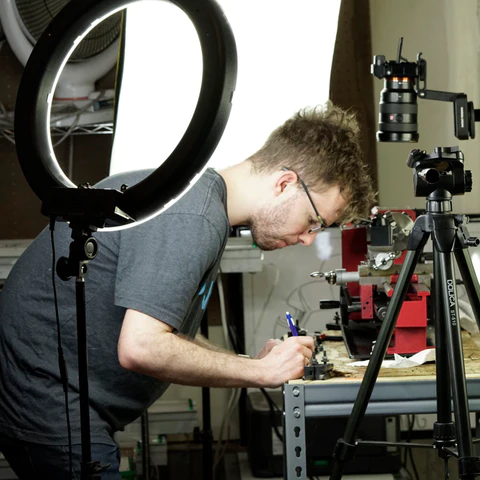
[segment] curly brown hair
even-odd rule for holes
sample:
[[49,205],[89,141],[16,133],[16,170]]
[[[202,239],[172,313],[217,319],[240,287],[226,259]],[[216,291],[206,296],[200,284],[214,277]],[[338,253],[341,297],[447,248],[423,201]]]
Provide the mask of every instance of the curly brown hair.
[[360,144],[360,129],[354,114],[327,102],[325,106],[318,106],[312,109],[305,108],[299,111],[282,125],[273,131],[261,149],[248,158],[255,173],[268,173],[286,167],[296,172],[310,189],[319,193],[333,186],[338,186],[347,201],[347,206],[338,222],[342,224],[369,216],[369,212],[374,203],[376,194],[373,189],[373,182],[368,172],[369,168],[364,160]]

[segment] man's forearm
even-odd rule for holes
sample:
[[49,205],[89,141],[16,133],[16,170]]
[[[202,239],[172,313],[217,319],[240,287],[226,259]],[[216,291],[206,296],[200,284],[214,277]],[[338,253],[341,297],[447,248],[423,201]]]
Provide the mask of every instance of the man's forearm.
[[[260,361],[239,357],[231,352],[220,349],[212,349],[201,346],[196,341],[190,341],[183,337],[170,332],[159,333],[162,338],[150,339],[144,346],[142,357],[137,359],[130,369],[172,383],[197,386],[218,387],[248,387],[265,386],[265,381]],[[213,345],[202,337],[201,342],[206,342],[209,347]]]
[[311,358],[314,344],[312,337],[291,337],[277,345],[273,340],[269,342],[262,358],[251,359],[237,356],[229,352],[214,350],[200,346],[196,343],[172,332],[172,328],[167,324],[140,312],[128,309],[125,315],[118,343],[118,355],[121,366],[129,370],[151,376],[163,381],[180,384],[211,387],[276,387],[289,380],[302,376],[305,363]]
[[[226,354],[235,355],[235,352],[226,349],[212,342],[201,334],[197,334],[194,340],[193,339],[194,343],[201,347],[217,352],[225,353]],[[181,335],[179,335],[183,338],[186,338]]]
[[[226,354],[230,354],[233,353],[213,343],[208,339],[202,335],[198,333],[192,341],[197,345],[204,348],[214,351],[218,352],[222,352]],[[190,340],[189,339],[180,334],[179,336],[186,339],[186,340]]]

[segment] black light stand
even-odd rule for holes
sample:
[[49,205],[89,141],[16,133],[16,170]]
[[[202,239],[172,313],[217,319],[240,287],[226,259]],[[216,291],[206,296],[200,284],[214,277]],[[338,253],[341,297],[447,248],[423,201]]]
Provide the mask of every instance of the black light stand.
[[149,422],[149,418],[148,409],[143,412],[141,419],[141,427],[142,449],[142,480],[150,480],[151,476],[150,475],[151,462],[150,455],[150,445]]
[[77,327],[78,371],[79,385],[80,407],[81,440],[82,444],[81,479],[100,479],[100,473],[106,470],[110,465],[101,466],[98,461],[92,461],[91,452],[89,401],[88,374],[88,355],[87,332],[85,297],[85,277],[88,272],[88,262],[96,257],[98,250],[97,241],[91,236],[92,230],[89,226],[71,223],[73,241],[70,245],[69,257],[62,257],[58,260],[56,270],[59,277],[65,282],[75,276]]
[[[203,480],[209,480],[213,478],[213,470],[214,466],[213,457],[213,435],[211,423],[211,406],[210,387],[202,387],[202,412],[203,428],[201,433],[202,445],[202,456]],[[208,314],[206,309],[201,322],[201,333],[207,340],[209,337]]]
[[[464,216],[452,214],[452,195],[464,193],[471,190],[471,173],[463,171],[463,155],[456,147],[435,149],[435,154],[429,155],[414,149],[410,156],[407,164],[415,169],[414,178],[416,196],[427,194],[426,212],[416,220],[409,239],[406,256],[390,303],[343,436],[337,442],[333,455],[334,461],[330,480],[338,480],[342,478],[344,463],[352,459],[357,446],[366,443],[356,439],[360,424],[363,418],[385,355],[404,299],[410,285],[410,281],[425,244],[431,235],[433,245],[434,279],[434,296],[437,399],[437,420],[434,426],[432,447],[438,450],[438,455],[446,461],[453,456],[458,458],[459,475],[462,480],[473,480],[480,477],[480,458],[474,455],[470,421],[457,297],[455,273],[452,252],[455,257],[478,324],[480,319],[480,285],[474,271],[467,247],[479,245],[479,239],[470,236],[465,225],[468,221]],[[416,445],[398,443],[394,445],[409,448]],[[451,399],[453,399],[454,423],[451,418]],[[376,444],[389,445],[383,441]]]

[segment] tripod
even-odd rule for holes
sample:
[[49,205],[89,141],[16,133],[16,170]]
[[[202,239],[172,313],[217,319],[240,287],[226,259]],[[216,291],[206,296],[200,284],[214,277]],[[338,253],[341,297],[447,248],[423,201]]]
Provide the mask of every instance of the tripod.
[[[461,152],[453,149],[435,149],[436,155],[418,157],[418,151],[412,152],[407,163],[415,168],[415,184],[416,194],[420,191],[428,193],[425,213],[417,218],[409,238],[406,256],[390,303],[343,436],[337,442],[333,455],[334,461],[330,480],[341,480],[345,462],[353,458],[357,444],[356,437],[370,398],[415,268],[424,247],[431,235],[433,245],[434,279],[433,287],[435,328],[437,416],[433,431],[433,448],[437,449],[440,457],[446,461],[453,456],[458,458],[459,475],[462,480],[473,480],[480,477],[480,458],[474,456],[469,413],[456,287],[455,273],[452,255],[453,252],[478,324],[480,317],[480,285],[476,277],[468,250],[468,246],[477,246],[480,242],[477,238],[469,237],[466,227],[466,218],[452,213],[452,194],[468,191],[471,186],[471,172],[463,172],[463,161],[459,160]],[[457,176],[451,175],[447,178],[448,172],[457,170]],[[452,419],[451,399],[453,399],[454,423]],[[413,447],[406,442],[404,447]],[[452,168],[445,168],[445,162]],[[454,158],[449,157],[452,153],[456,154]]]

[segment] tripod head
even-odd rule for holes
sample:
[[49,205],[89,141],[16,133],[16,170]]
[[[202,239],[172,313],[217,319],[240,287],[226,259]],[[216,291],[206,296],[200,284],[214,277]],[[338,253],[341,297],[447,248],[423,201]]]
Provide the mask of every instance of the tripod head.
[[426,197],[436,190],[441,189],[447,190],[452,195],[461,195],[472,190],[472,171],[464,169],[464,157],[463,153],[457,145],[450,147],[435,147],[431,154],[426,154],[426,151],[417,149],[411,151],[407,160],[407,165],[414,170],[414,190],[415,196],[422,196]]

